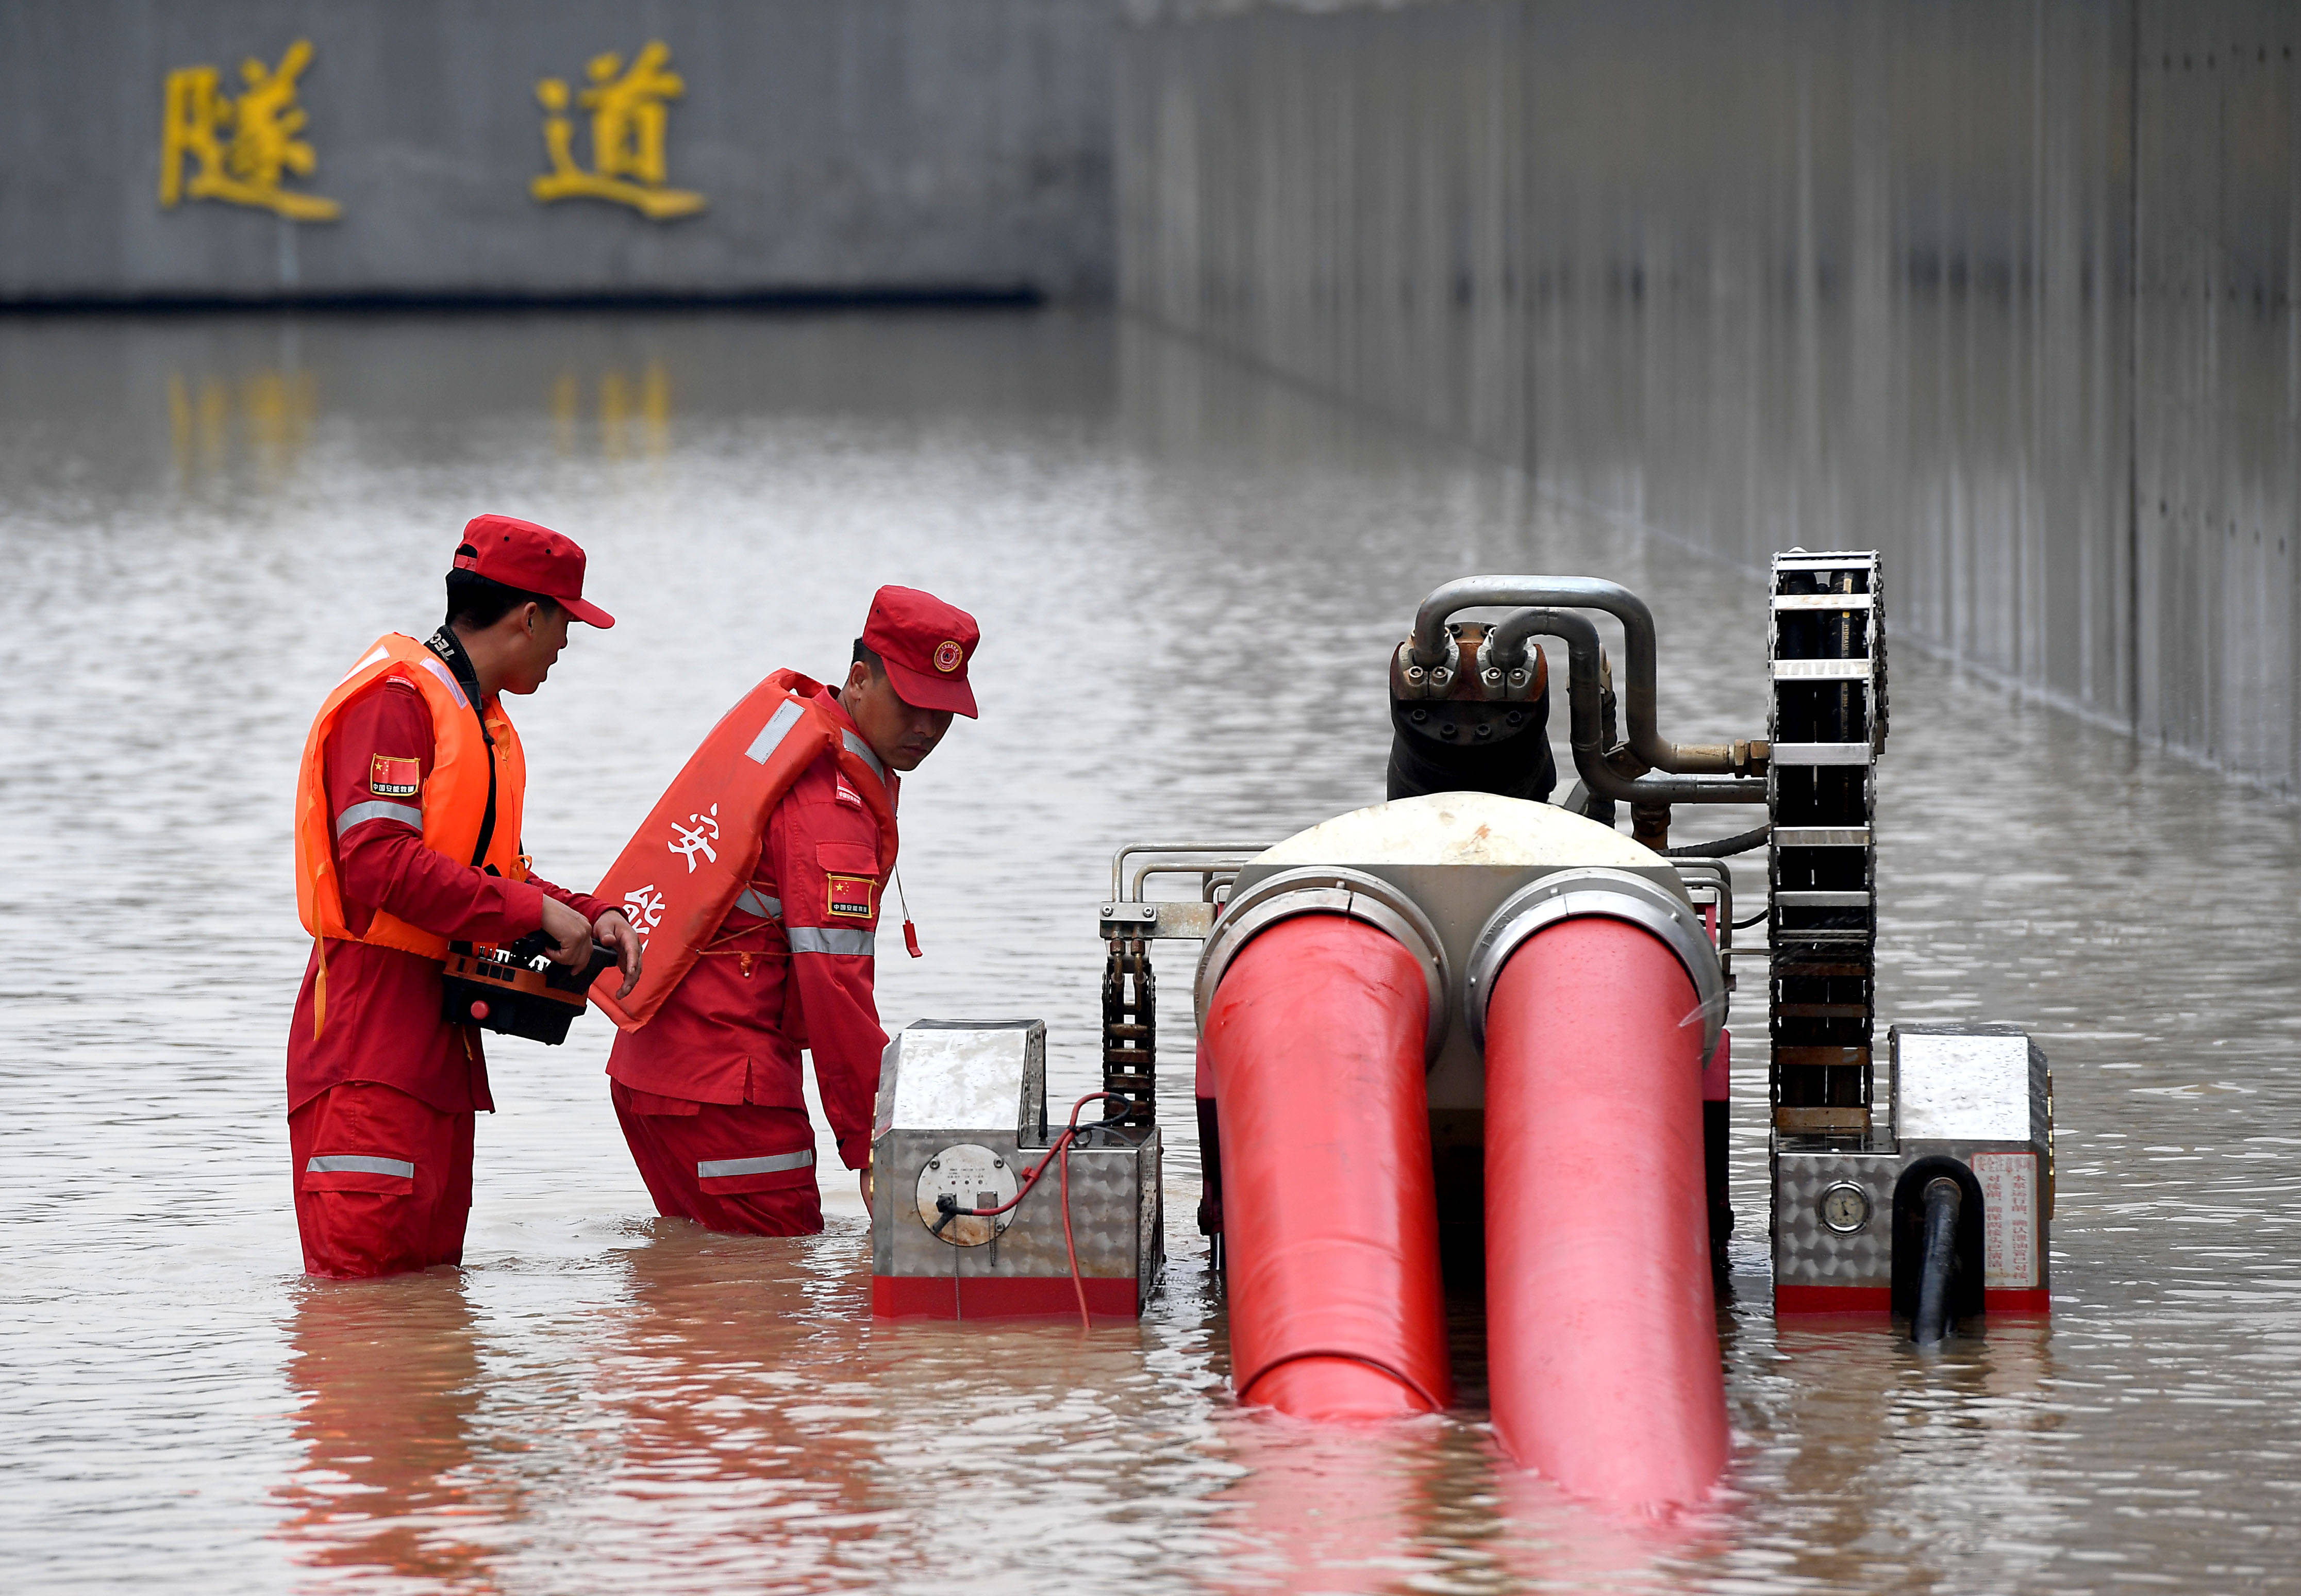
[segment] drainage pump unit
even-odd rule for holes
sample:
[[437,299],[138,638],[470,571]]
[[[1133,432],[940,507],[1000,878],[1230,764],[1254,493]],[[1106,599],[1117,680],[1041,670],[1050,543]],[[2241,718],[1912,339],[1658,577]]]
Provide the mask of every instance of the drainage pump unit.
[[[1644,603],[1611,581],[1533,576],[1465,578],[1429,595],[1390,660],[1388,799],[1278,841],[1145,843],[1119,850],[1099,926],[1106,943],[1102,1090],[1077,1105],[1048,1103],[1038,1024],[915,1025],[891,1045],[879,1104],[874,1302],[888,1313],[1138,1312],[1160,1269],[1154,945],[1198,941],[1196,1104],[1206,1179],[1197,1216],[1226,1287],[1239,1397],[1313,1418],[1432,1411],[1452,1400],[1445,1296],[1483,1291],[1494,1424],[1509,1451],[1581,1494],[1644,1502],[1692,1500],[1721,1469],[1728,1443],[1713,1308],[1735,1218],[1727,1198],[1730,991],[1753,970],[1765,980],[1776,1312],[1872,1315],[1929,1342],[1997,1313],[2045,1311],[2053,1179],[2049,1076],[2036,1045],[2011,1026],[1900,1024],[1888,1032],[1882,1094],[1874,1026],[1876,774],[1888,725],[1882,591],[1874,553],[1788,551],[1774,559],[1768,592],[1770,714],[1762,735],[1708,746],[1664,740],[1657,722],[1657,630]],[[1672,848],[1669,832],[1685,805],[1744,806],[1763,820],[1736,835]],[[1550,664],[1539,638],[1563,647],[1573,785],[1561,798],[1549,738]],[[1735,855],[1763,856],[1765,908],[1737,922]]]
[[1066,1104],[1050,1122],[1045,1082],[1045,1026],[1033,1020],[918,1021],[896,1035],[884,1054],[874,1132],[874,1312],[881,1316],[970,1318],[1070,1314],[1135,1316],[1159,1279],[1164,1258],[1159,1135],[1154,1124],[1098,1117],[1080,1123]]

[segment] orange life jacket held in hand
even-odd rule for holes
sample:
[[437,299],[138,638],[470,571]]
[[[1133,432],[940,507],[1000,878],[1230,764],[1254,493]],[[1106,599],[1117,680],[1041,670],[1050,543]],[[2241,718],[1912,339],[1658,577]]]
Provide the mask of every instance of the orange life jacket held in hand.
[[[380,639],[327,697],[307,736],[298,778],[295,826],[297,907],[303,924],[315,938],[358,940],[444,961],[449,941],[380,910],[356,936],[347,927],[335,843],[338,835],[367,819],[397,818],[420,826],[423,845],[466,865],[476,863],[512,880],[526,878],[520,852],[526,764],[519,738],[497,699],[486,705],[488,734],[484,738],[468,694],[436,655],[411,637],[393,633]],[[398,676],[418,689],[431,712],[434,740],[433,765],[419,792],[403,792],[382,773],[371,780],[373,798],[331,816],[324,773],[325,741],[339,711],[356,694],[384,676]],[[484,857],[474,861],[490,790],[490,736],[493,740],[495,821]]]
[[796,672],[778,671],[760,683],[712,729],[601,880],[596,896],[616,902],[646,944],[641,979],[627,999],[613,996],[621,975],[607,971],[591,989],[590,999],[624,1030],[636,1030],[650,1019],[718,931],[744,887],[763,843],[773,810],[808,766],[827,753],[834,756],[880,827],[883,858],[892,863],[899,840],[892,804],[872,758],[815,699],[822,686]]

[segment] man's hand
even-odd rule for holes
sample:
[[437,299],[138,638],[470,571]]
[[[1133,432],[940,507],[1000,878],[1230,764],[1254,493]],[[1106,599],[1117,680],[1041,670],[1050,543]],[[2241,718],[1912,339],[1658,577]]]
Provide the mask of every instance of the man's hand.
[[643,946],[637,933],[620,912],[610,910],[600,916],[592,929],[592,935],[598,943],[615,950],[624,979],[615,996],[620,1000],[632,992],[640,977]]
[[546,893],[542,900],[541,930],[552,943],[548,957],[564,965],[576,968],[587,964],[590,956],[591,925],[580,913]]

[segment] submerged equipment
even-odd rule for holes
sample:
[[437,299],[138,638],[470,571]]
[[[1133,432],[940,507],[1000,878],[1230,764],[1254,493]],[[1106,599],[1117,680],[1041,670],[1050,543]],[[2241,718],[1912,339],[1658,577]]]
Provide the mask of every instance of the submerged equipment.
[[[1138,1316],[1159,1282],[1165,1261],[1159,1131],[1125,1119],[1125,1105],[1101,1090],[1075,1099],[1065,1122],[1050,1122],[1044,1024],[1035,1019],[916,1021],[895,1035],[884,1053],[872,1137],[873,1313],[880,1317],[973,1319],[1075,1316],[1081,1322]],[[1099,1099],[1113,1117],[1081,1122],[1080,1111]]]
[[[1873,1074],[1876,765],[1887,730],[1881,587],[1875,553],[1787,551],[1770,572],[1766,736],[1695,745],[1661,735],[1657,629],[1635,593],[1592,577],[1480,576],[1429,595],[1391,657],[1389,798],[1283,840],[1134,843],[1117,851],[1098,926],[1107,946],[1101,1049],[1108,1178],[1065,1200],[1086,1282],[1130,1308],[1157,1284],[1155,942],[1197,941],[1198,1104],[1209,1263],[1225,1292],[1238,1397],[1314,1420],[1430,1413],[1453,1402],[1447,1299],[1482,1293],[1492,1422],[1504,1450],[1573,1493],[1619,1505],[1692,1503],[1710,1492],[1730,1451],[1715,1306],[1730,1287],[1728,1005],[1737,961],[1766,960],[1775,1311],[1874,1316],[1929,1344],[2003,1313],[2045,1311],[2052,1174],[2050,1082],[2036,1045],[2012,1026],[1901,1024],[1889,1032],[1892,1085],[1879,1095]],[[1025,1149],[1047,1149],[1043,1049],[953,1023],[967,1040],[907,1030],[891,1050],[879,1104],[881,1166],[916,1184],[916,1204],[883,1189],[874,1207],[874,1302],[881,1312],[1064,1311],[1054,1214],[1018,1247],[1033,1201],[1012,1178]],[[1540,636],[1563,642],[1575,790],[1555,804]],[[1674,811],[1686,804],[1762,806],[1762,824],[1671,848]],[[1766,912],[1737,921],[1733,856],[1763,847]],[[1626,654],[1619,701],[1599,622],[1619,628]],[[1762,945],[1734,940],[1762,920]]]

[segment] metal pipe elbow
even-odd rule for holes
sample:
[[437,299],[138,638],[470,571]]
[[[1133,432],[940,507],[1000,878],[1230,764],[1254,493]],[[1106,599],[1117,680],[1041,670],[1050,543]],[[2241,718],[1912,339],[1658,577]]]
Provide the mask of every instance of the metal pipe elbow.
[[[1460,579],[1439,587],[1418,606],[1410,653],[1412,660],[1427,668],[1445,661],[1449,646],[1446,621],[1462,609],[1483,606],[1528,606],[1599,610],[1615,616],[1624,628],[1627,654],[1623,699],[1629,748],[1649,769],[1678,773],[1736,774],[1741,768],[1733,745],[1678,745],[1663,739],[1658,730],[1657,639],[1651,611],[1639,597],[1617,582],[1596,578],[1487,575]],[[1527,633],[1506,621],[1487,647],[1485,663],[1508,670],[1522,663]]]
[[[1601,728],[1602,648],[1595,623],[1571,609],[1531,606],[1513,612],[1489,634],[1488,649],[1498,663],[1521,661],[1529,639],[1537,635],[1556,637],[1567,645],[1569,667],[1569,742],[1576,767],[1586,789],[1595,795],[1633,804],[1682,802],[1765,802],[1765,782],[1761,776],[1626,773],[1614,768],[1602,744]],[[1634,740],[1627,751],[1643,763]]]

